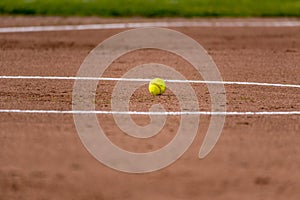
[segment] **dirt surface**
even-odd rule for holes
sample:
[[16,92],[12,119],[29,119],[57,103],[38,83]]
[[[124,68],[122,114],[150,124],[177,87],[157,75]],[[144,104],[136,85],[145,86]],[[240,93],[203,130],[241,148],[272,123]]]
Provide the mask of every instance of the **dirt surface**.
[[[77,134],[72,114],[24,114],[0,113],[0,199],[162,199],[300,199],[300,172],[300,119],[300,115],[227,116],[225,125],[219,141],[209,156],[202,160],[198,158],[199,149],[207,130],[210,116],[202,116],[197,136],[192,145],[178,161],[166,168],[149,174],[129,174],[116,171],[105,166],[92,157],[82,144]],[[244,81],[274,83],[300,84],[300,27],[270,28],[246,28],[191,28],[187,27],[174,29],[186,34],[202,44],[215,61],[224,80],[229,81]],[[20,33],[0,34],[0,75],[76,76],[77,71],[86,56],[99,43],[124,29],[108,30]],[[0,109],[21,109],[72,110],[72,95],[74,80],[28,80],[0,79]],[[300,111],[300,89],[259,86],[226,85],[227,111]],[[164,128],[157,136],[147,139],[135,139],[124,134],[117,126],[110,115],[98,115],[99,122],[112,142],[124,149],[135,152],[147,152],[156,150],[167,144],[176,134],[180,121],[178,116],[168,117]],[[137,65],[152,62],[156,62],[171,66],[190,79],[202,79],[185,60],[161,51],[148,49],[127,54],[117,59],[103,75],[107,77],[120,77],[128,70]],[[130,110],[146,111],[155,103],[162,103],[168,111],[179,111],[178,101],[170,89],[162,96],[152,97],[144,85],[131,96]],[[110,96],[116,81],[101,81],[98,85],[95,104],[98,110],[110,110]],[[209,111],[211,106],[209,92],[204,84],[192,84],[199,100],[200,110]],[[46,24],[67,24],[103,22],[116,22],[109,19],[83,19],[73,18],[66,22],[59,22],[49,19]],[[20,26],[19,19],[7,17],[2,20],[0,26]],[[45,25],[44,18],[25,18],[25,25]],[[151,121],[148,116],[132,116],[138,125],[145,125]]]

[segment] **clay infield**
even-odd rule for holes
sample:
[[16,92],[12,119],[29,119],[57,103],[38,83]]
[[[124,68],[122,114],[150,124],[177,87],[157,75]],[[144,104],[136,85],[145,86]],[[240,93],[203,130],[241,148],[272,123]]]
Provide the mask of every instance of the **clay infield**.
[[[0,113],[0,199],[183,199],[300,199],[300,172],[300,115],[251,115],[227,116],[222,135],[211,153],[204,159],[200,160],[197,156],[207,130],[210,116],[202,116],[197,137],[180,159],[168,167],[158,171],[146,174],[129,174],[116,171],[105,166],[92,157],[84,147],[77,134],[72,114],[36,114]],[[208,52],[215,62],[224,81],[234,81],[291,84],[300,84],[300,27],[184,27],[174,29],[187,35],[199,42]],[[0,75],[13,76],[75,76],[82,62],[92,49],[102,41],[126,29],[106,30],[62,31],[22,33],[0,33]],[[73,80],[42,80],[0,79],[0,109],[47,110],[72,110],[72,102]],[[227,110],[240,112],[249,111],[300,111],[300,95],[299,88],[235,85],[225,85],[227,101]],[[156,150],[167,144],[175,136],[179,123],[180,116],[169,116],[164,128],[157,136],[147,139],[136,139],[124,134],[115,124],[111,115],[98,115],[99,122],[112,142],[126,150],[134,152],[147,152]],[[160,63],[173,67],[190,80],[203,79],[186,61],[172,54],[152,49],[147,49],[129,53],[117,59],[104,73],[104,77],[120,77],[127,71],[135,66],[152,62]],[[146,84],[135,92],[131,98],[130,110],[147,112],[154,103],[162,103],[167,111],[179,111],[178,101],[170,89],[161,96],[154,97],[148,92]],[[111,93],[117,81],[99,81],[95,102],[97,110],[110,110]],[[209,111],[211,106],[209,93],[205,84],[191,84],[197,95],[201,111]],[[55,19],[36,18],[25,21],[27,25],[65,24]],[[137,124],[146,125],[151,119],[147,116],[132,116]],[[21,23],[4,17],[2,26],[17,26]],[[83,23],[104,23],[103,19],[85,19]],[[79,24],[81,19],[75,18],[66,22],[72,24]]]

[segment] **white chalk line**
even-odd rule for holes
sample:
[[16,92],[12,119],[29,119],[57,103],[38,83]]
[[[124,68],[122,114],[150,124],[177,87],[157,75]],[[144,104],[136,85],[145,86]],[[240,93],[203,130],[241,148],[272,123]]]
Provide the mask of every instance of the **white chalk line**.
[[43,114],[102,114],[123,115],[166,115],[170,116],[187,115],[233,115],[231,116],[240,115],[300,115],[300,111],[282,111],[272,112],[273,111],[266,112],[268,111],[260,112],[221,112],[199,111],[193,111],[171,112],[148,112],[140,111],[142,112],[136,111],[112,111],[90,110],[29,110],[7,109],[2,109],[1,108],[0,113],[12,113]]
[[[123,81],[142,82],[148,82],[152,79],[131,78],[121,78],[101,77],[72,77],[52,76],[0,76],[0,79],[36,79],[57,80],[77,80],[98,81]],[[226,81],[215,81],[195,80],[165,80],[166,83],[185,83],[206,84],[214,84],[235,85],[244,85],[261,86],[278,87],[299,88],[300,88],[300,85],[292,84],[267,83],[249,82]]]
[[[101,111],[67,110],[29,110],[7,109],[1,109],[0,113],[20,113],[43,114],[107,114],[130,115],[300,115],[300,111],[294,111],[260,112],[211,112],[201,111],[193,112],[189,111],[177,112],[149,112],[127,111]],[[35,79],[58,80],[76,80],[99,81],[123,81],[144,82],[148,82],[152,79],[130,78],[121,78],[99,77],[69,77],[47,76],[0,76],[0,79]],[[231,84],[244,85],[265,86],[282,87],[300,88],[300,85],[284,84],[263,83],[251,82],[237,82],[215,81],[193,80],[164,80],[168,83],[190,83],[213,84],[226,84],[233,85]]]
[[255,22],[245,21],[227,21],[219,22],[199,21],[197,22],[148,22],[126,23],[116,23],[98,24],[76,25],[67,25],[45,26],[39,26],[17,27],[6,27],[0,28],[0,33],[6,33],[29,32],[36,32],[57,31],[65,31],[88,30],[93,30],[114,29],[135,28],[158,27],[175,27],[173,28],[180,27],[300,27],[300,21],[259,21]]

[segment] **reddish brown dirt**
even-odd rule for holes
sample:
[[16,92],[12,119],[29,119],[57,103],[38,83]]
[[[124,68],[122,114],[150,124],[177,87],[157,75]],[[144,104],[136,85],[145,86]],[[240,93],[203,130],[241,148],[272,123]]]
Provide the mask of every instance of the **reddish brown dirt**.
[[[104,166],[93,158],[83,146],[76,132],[72,116],[67,114],[24,114],[0,113],[0,199],[160,199],[300,199],[300,193],[300,145],[300,117],[291,115],[281,116],[228,116],[220,139],[211,154],[203,160],[199,160],[197,155],[209,122],[209,116],[201,117],[201,122],[197,137],[186,153],[172,165],[159,171],[147,174],[131,174],[121,173]],[[177,30],[186,34],[201,43],[215,61],[224,80],[300,84],[300,27],[296,28],[178,28]],[[88,54],[98,43],[123,30],[99,30],[97,31],[80,31],[0,34],[0,75],[75,76],[80,65]],[[2,80],[0,82],[0,109],[28,109],[71,110],[73,81],[53,80]],[[300,111],[300,89],[253,86],[227,86],[227,111]],[[175,134],[179,124],[178,117],[169,117],[165,127],[159,135],[142,141],[124,135],[114,123],[110,115],[101,115],[99,121],[109,138],[116,144],[125,149],[136,152],[152,151],[166,145]],[[104,75],[117,77],[138,64],[150,62],[159,62],[174,67],[190,79],[199,78],[184,60],[162,52],[153,50],[145,50],[128,54],[116,60]],[[159,97],[153,97],[147,92],[146,87],[141,87],[131,99],[131,110],[146,110],[154,103],[162,103],[168,111],[178,110],[177,100],[169,89],[165,94]],[[96,103],[97,109],[110,110],[110,94],[115,82],[103,82],[99,84]],[[209,95],[205,85],[194,85],[202,110],[210,110]],[[41,18],[27,20],[26,25],[45,24]],[[17,20],[5,18],[3,26],[19,25]],[[148,117],[134,117],[138,124],[144,125],[150,121]],[[57,24],[55,20],[48,19],[47,24]],[[79,22],[75,17],[70,23]],[[83,23],[95,22],[87,19]]]

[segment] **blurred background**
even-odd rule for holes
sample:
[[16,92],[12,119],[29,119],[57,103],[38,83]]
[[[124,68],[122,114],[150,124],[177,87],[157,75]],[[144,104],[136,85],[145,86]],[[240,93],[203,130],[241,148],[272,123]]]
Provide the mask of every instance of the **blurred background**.
[[149,17],[225,17],[300,17],[300,0],[213,0],[12,0],[0,0],[0,15],[48,15],[69,16],[73,15],[80,16],[122,17],[130,17],[134,16]]

